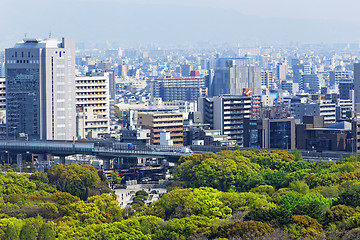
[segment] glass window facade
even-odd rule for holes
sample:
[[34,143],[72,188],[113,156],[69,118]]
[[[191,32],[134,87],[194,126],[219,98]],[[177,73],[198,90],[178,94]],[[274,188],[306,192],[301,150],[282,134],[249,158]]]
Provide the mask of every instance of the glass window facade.
[[292,122],[289,121],[285,122],[271,122],[270,125],[270,148],[286,149],[290,149],[291,147],[291,123]]
[[8,138],[17,137],[19,133],[24,133],[28,134],[29,138],[36,139],[40,139],[40,114],[39,112],[40,108],[39,69],[30,69],[8,68],[7,71],[6,90],[7,110]]

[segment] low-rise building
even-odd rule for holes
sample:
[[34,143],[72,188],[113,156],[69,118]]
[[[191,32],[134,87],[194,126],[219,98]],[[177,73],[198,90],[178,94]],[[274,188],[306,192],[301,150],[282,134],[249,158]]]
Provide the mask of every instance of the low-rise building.
[[160,132],[170,132],[170,138],[173,142],[173,145],[183,145],[183,114],[174,112],[175,113],[154,113],[148,112],[150,113],[138,113],[138,124],[144,129],[150,129],[150,143],[153,145],[160,145]]

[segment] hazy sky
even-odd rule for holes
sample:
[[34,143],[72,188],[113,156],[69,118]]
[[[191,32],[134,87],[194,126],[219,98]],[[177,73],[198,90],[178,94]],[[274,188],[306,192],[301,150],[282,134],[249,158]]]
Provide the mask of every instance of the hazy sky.
[[260,0],[60,0],[0,0],[0,10],[1,32],[0,44],[1,48],[12,46],[14,42],[21,40],[26,32],[28,37],[47,37],[50,31],[55,38],[65,36],[79,41],[93,42],[109,41],[127,45],[152,42],[161,44],[174,43],[189,43],[201,41],[210,42],[239,42],[246,41],[264,43],[296,41],[307,42],[338,42],[342,41],[359,42],[360,38],[360,31],[357,30],[360,23],[360,1],[352,0]]

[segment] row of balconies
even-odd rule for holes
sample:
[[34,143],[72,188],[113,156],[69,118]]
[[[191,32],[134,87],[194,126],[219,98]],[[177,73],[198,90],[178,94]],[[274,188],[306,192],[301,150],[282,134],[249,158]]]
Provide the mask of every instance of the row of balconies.
[[165,128],[157,129],[153,129],[153,133],[159,133],[164,132],[164,130],[167,132],[183,132],[183,128],[181,127],[182,128],[178,127],[180,128]]

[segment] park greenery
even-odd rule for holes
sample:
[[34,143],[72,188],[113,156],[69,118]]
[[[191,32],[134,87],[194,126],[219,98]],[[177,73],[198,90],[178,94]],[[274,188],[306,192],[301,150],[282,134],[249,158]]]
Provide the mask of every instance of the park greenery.
[[173,171],[174,179],[163,197],[149,205],[145,204],[149,194],[143,190],[136,192],[131,207],[122,209],[108,185],[121,180],[113,173],[108,180],[103,172],[87,165],[56,165],[45,173],[17,173],[10,171],[0,175],[0,239],[108,239],[160,240],[173,239],[283,239],[357,239],[360,235],[360,156],[355,156],[335,162],[321,161],[310,163],[303,161],[299,151],[247,151],[235,150],[216,153],[193,154],[181,157],[179,164]]

